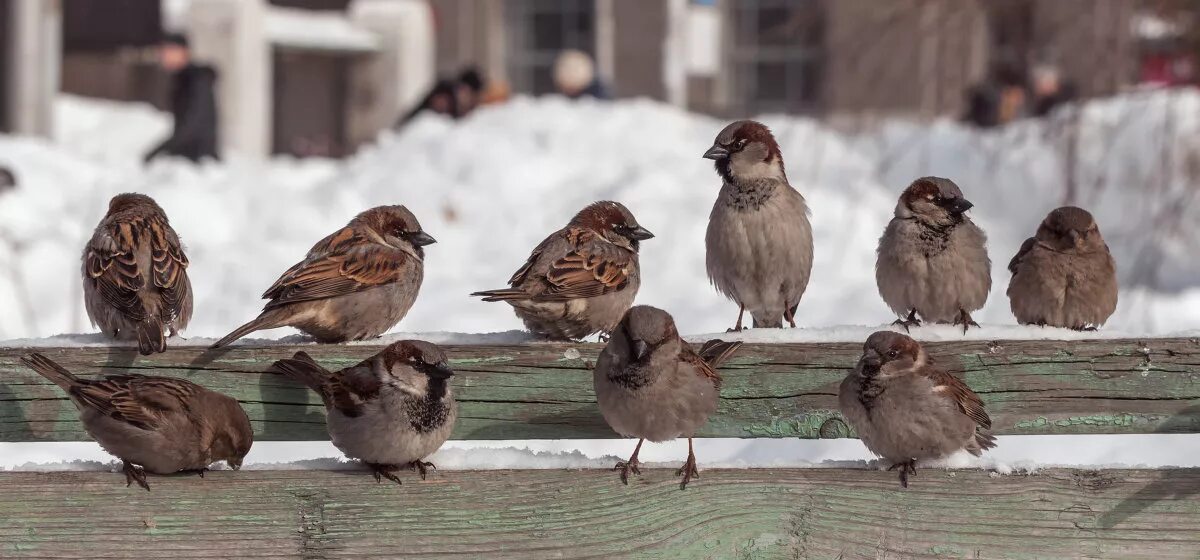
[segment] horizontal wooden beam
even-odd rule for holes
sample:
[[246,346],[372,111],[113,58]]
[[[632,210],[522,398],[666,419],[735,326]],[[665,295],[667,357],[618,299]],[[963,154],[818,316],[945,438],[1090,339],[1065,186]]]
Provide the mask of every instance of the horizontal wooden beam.
[[364,471],[215,471],[203,479],[193,476],[151,477],[152,492],[125,487],[123,475],[97,472],[0,473],[0,558],[302,558],[318,560],[342,558],[759,558],[1196,558],[1200,550],[1200,470],[1142,471],[1045,470],[1030,474],[999,476],[980,471],[920,470],[907,491],[899,488],[895,473],[863,470],[817,469],[707,470],[685,490],[680,492],[672,470],[652,469],[625,488],[610,471],[437,471],[425,483],[408,474],[403,485],[378,484]]
[[[1194,339],[1155,339],[1142,342],[1132,340],[947,342],[925,344],[935,360],[961,375],[984,398],[998,434],[1200,433],[1200,342]],[[594,402],[591,369],[601,345],[544,343],[515,346],[447,346],[458,375],[452,380],[462,408],[453,439],[540,439],[617,437],[604,423]],[[78,375],[131,372],[184,377],[240,399],[251,418],[259,440],[326,440],[322,405],[312,392],[279,376],[260,374],[272,362],[302,349],[332,369],[354,364],[378,350],[372,346],[312,345],[304,346],[237,347],[213,351],[193,347],[173,348],[162,354],[140,358],[131,347],[40,349]],[[719,410],[698,437],[846,437],[852,435],[836,413],[836,387],[861,354],[860,344],[747,344],[721,372],[725,379]],[[61,391],[24,367],[18,360],[28,349],[0,349],[0,441],[86,441],[75,411]]]

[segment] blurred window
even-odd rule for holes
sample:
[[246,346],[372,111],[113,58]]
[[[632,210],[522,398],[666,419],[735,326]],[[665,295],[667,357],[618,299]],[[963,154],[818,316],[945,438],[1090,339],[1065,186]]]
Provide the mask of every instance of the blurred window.
[[509,0],[505,2],[510,32],[509,73],[514,91],[538,95],[555,92],[552,74],[554,62],[560,52],[567,49],[576,49],[595,57],[595,19],[594,0]]
[[824,23],[820,0],[739,0],[729,3],[732,36],[730,62],[734,72],[732,93],[735,108],[746,115],[769,112],[800,113],[815,111],[819,102],[821,49],[823,41]]

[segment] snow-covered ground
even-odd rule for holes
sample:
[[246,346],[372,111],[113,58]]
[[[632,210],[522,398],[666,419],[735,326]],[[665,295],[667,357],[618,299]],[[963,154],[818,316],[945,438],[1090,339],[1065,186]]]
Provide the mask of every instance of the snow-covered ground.
[[[0,164],[15,168],[21,188],[0,198],[0,339],[3,345],[106,344],[94,334],[44,339],[60,333],[90,333],[78,279],[79,254],[112,195],[130,190],[157,198],[187,246],[197,307],[184,344],[202,344],[257,315],[261,292],[314,243],[368,206],[402,203],[411,208],[438,242],[427,250],[425,287],[410,314],[395,330],[441,342],[517,342],[526,338],[507,305],[474,301],[469,292],[501,287],[534,245],[592,200],[623,201],[657,237],[642,244],[643,287],[637,301],[670,310],[682,331],[698,339],[732,326],[737,308],[710,288],[704,273],[703,230],[720,180],[702,154],[725,122],[642,99],[615,103],[519,98],[504,106],[486,108],[457,123],[434,116],[422,117],[401,134],[386,133],[355,157],[343,162],[279,157],[264,161],[230,155],[224,162],[193,165],[177,160],[140,165],[141,155],[170,129],[167,117],[146,107],[64,97],[58,103],[58,126],[53,141],[0,136]],[[744,340],[858,341],[895,319],[876,293],[873,270],[875,246],[900,192],[914,177],[931,174],[953,178],[975,205],[971,215],[989,233],[994,287],[986,307],[974,317],[986,326],[967,335],[971,339],[1133,337],[1189,332],[1200,327],[1200,261],[1196,260],[1197,182],[1200,172],[1200,93],[1177,90],[1140,93],[1086,104],[1079,112],[982,133],[950,122],[887,121],[857,130],[837,129],[805,117],[765,116],[782,146],[790,180],[806,196],[812,209],[816,254],[812,281],[797,313],[802,329],[743,333]],[[1118,312],[1099,334],[1017,327],[1006,302],[1007,262],[1047,212],[1069,197],[1094,213],[1121,269],[1122,291]],[[949,326],[914,329],[921,340],[963,338]],[[290,328],[255,335],[297,341]],[[1131,457],[1096,459],[1104,463],[1138,463]]]

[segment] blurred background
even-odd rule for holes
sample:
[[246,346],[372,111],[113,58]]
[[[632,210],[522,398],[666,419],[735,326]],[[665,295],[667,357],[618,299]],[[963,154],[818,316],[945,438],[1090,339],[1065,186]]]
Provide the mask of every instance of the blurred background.
[[320,238],[369,205],[406,203],[441,243],[429,250],[426,289],[401,331],[485,332],[520,328],[506,306],[472,302],[467,292],[500,287],[533,246],[590,200],[621,199],[658,238],[645,244],[642,301],[673,311],[687,333],[718,332],[732,324],[737,309],[714,293],[704,277],[702,231],[720,180],[699,156],[728,119],[758,117],[776,130],[792,182],[811,202],[817,247],[816,271],[798,318],[806,327],[885,324],[893,319],[874,291],[874,247],[901,190],[915,177],[932,174],[953,178],[976,205],[974,215],[990,234],[995,288],[981,321],[1013,325],[1005,296],[1008,259],[1050,209],[1065,203],[1083,206],[1094,212],[1121,268],[1122,304],[1109,327],[1128,334],[1175,332],[1200,326],[1197,183],[1200,179],[1200,98],[1196,93],[1200,2],[1184,0],[322,0],[0,0],[0,165],[13,177],[0,183],[0,339],[89,331],[78,288],[78,254],[112,194],[136,189],[158,198],[189,247],[198,304],[191,335],[217,336],[256,314],[259,293]]

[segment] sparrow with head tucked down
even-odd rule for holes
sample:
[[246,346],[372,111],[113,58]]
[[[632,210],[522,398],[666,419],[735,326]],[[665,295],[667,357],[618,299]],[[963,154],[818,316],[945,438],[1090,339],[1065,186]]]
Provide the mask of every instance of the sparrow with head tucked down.
[[780,148],[768,128],[755,121],[743,120],[730,124],[718,134],[713,145],[702,157],[713,159],[723,183],[711,213],[706,234],[706,266],[709,278],[718,291],[739,304],[739,317],[733,330],[741,330],[743,314],[749,309],[755,328],[780,328],[785,320],[794,328],[796,309],[808,283],[812,266],[813,244],[807,206],[803,196],[790,185],[786,177]]
[[640,474],[638,456],[643,441],[661,442],[681,437],[688,437],[689,453],[687,460],[676,474],[683,476],[680,488],[685,488],[691,479],[699,476],[692,444],[692,435],[705,424],[717,407],[721,380],[716,368],[736,351],[743,343],[710,340],[697,352],[680,337],[671,316],[663,310],[648,306],[634,306],[622,319],[598,359],[593,377],[598,405],[607,423],[619,434],[640,439],[630,459],[617,464],[621,481],[627,485],[629,472]]
[[839,387],[839,410],[870,451],[892,462],[890,470],[899,469],[901,485],[907,487],[909,474],[914,474],[916,462],[944,457],[963,449],[978,457],[985,450],[995,447],[995,439],[990,433],[991,421],[980,398],[961,380],[934,365],[920,344],[908,336],[893,331],[880,331],[871,335],[865,343],[863,356]]
[[293,358],[278,361],[267,371],[282,374],[303,384],[320,395],[327,410],[327,426],[333,444],[348,457],[360,460],[372,470],[377,481],[383,478],[401,484],[394,471],[404,468],[416,469],[425,480],[427,468],[434,466],[422,460],[437,450],[448,438],[456,421],[457,407],[448,381],[453,375],[443,351],[437,345],[417,340],[406,340],[393,343],[380,352],[357,365],[334,372],[327,371],[304,352],[297,352]]
[[421,228],[415,216],[405,206],[380,206],[362,212],[341,229],[320,241],[311,249],[305,259],[285,272],[262,296],[269,301],[260,315],[212,345],[213,349],[224,346],[254,331],[291,326],[325,343],[377,337],[393,327],[405,316],[415,301],[423,280],[424,247],[436,241]]
[[114,338],[138,340],[139,353],[145,355],[166,351],[165,329],[173,336],[187,325],[192,315],[193,297],[186,270],[189,264],[178,235],[171,227],[163,209],[150,197],[140,194],[119,194],[111,199],[108,210],[82,253],[82,272],[85,307],[92,323]]
[[640,241],[655,237],[641,226],[626,207],[617,202],[601,201],[589,205],[576,214],[566,227],[550,235],[535,248],[526,262],[509,280],[510,288],[471,293],[489,302],[502,301],[510,304],[531,332],[552,339],[566,340],[583,338],[597,332],[610,333],[633,302],[640,285],[638,254]]
[[986,247],[986,234],[965,214],[972,206],[952,180],[936,177],[923,177],[914,181],[899,198],[893,217],[879,241],[876,276],[879,293],[890,308],[902,318],[893,323],[904,327],[919,326],[922,320],[961,325],[965,333],[969,326],[979,327],[969,314],[983,307],[991,286],[991,264]]
[[1104,324],[1117,307],[1118,287],[1115,263],[1092,215],[1085,210],[1075,207],[1063,207],[1050,212],[1038,228],[1034,237],[1027,239],[1009,264],[1012,277],[1007,291],[1012,311],[1020,324],[1046,325],[1080,330],[1093,329]]
[[133,481],[149,491],[145,473],[168,474],[184,471],[202,475],[213,462],[225,460],[232,469],[239,469],[253,442],[253,433],[247,415],[235,399],[207,389],[184,379],[135,375],[108,375],[94,380],[80,379],[42,354],[35,353],[21,359],[23,363],[64,390],[80,413],[80,419],[86,431],[106,451],[121,459],[128,487]]

